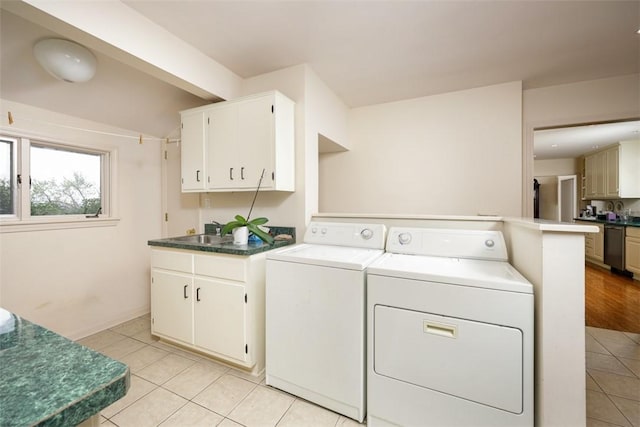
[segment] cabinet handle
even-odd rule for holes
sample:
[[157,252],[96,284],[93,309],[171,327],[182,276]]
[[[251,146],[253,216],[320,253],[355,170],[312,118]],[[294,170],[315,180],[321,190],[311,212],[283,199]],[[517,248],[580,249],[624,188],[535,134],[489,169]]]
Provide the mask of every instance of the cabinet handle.
[[200,178],[199,176],[200,170],[197,170],[196,173],[196,178],[197,182],[200,182]]
[[233,177],[233,168],[230,168],[229,170],[229,174],[230,180],[231,180],[235,179]]
[[244,169],[246,168],[242,167],[241,168],[241,178],[242,180],[246,179],[244,177]]
[[187,293],[187,291],[188,285],[185,285],[183,291],[183,295],[185,300],[186,299],[188,298]]
[[200,300],[199,295],[200,288],[197,288],[196,291],[196,299],[199,303]]

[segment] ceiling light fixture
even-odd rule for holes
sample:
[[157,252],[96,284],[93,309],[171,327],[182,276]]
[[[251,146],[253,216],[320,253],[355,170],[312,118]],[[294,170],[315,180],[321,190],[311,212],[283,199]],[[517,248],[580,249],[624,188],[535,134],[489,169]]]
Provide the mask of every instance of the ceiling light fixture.
[[34,53],[35,57],[42,67],[50,74],[56,78],[68,82],[84,82],[88,81],[95,75],[97,62],[95,57],[88,49],[81,45],[67,40],[59,39],[45,39],[36,43],[34,47]]
[[552,143],[551,148],[557,148],[558,146],[558,144],[553,144]]

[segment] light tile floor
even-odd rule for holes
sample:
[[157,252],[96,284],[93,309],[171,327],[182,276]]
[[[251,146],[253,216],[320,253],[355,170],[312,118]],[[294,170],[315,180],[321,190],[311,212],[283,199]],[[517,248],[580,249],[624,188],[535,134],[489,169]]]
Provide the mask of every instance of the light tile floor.
[[126,427],[165,426],[218,426],[222,427],[245,426],[268,426],[297,427],[306,425],[339,427],[360,426],[357,422],[293,396],[265,385],[264,376],[254,377],[201,356],[164,343],[151,336],[149,315],[146,315],[82,339],[78,342],[127,364],[131,372],[131,385],[127,395],[101,412],[101,425]]
[[[150,324],[148,315],[130,321],[80,340],[80,343],[128,364],[131,371],[131,387],[126,396],[101,412],[101,421],[104,426],[136,427],[153,426],[277,426],[281,427],[324,426],[358,427],[359,423],[291,395],[266,386],[263,375],[256,378],[198,355],[158,341],[150,333]],[[586,359],[587,427],[623,426],[628,427],[640,427],[640,335],[586,327]]]
[[586,327],[586,373],[587,427],[609,426],[640,427],[640,334],[626,333],[598,328]]

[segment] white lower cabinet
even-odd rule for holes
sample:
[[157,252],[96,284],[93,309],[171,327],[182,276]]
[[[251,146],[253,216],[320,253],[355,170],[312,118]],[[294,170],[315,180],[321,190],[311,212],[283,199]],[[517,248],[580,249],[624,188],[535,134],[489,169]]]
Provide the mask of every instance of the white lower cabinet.
[[598,233],[589,233],[585,234],[585,258],[602,263],[604,262],[604,225],[599,223],[594,223],[591,221],[580,221],[583,223],[596,226],[600,229]]
[[640,277],[640,228],[634,227],[626,227],[625,254],[625,266],[626,270],[633,272],[636,277]]
[[239,284],[229,283],[211,279],[197,278],[195,281],[196,297],[194,315],[194,342],[197,347],[220,354],[226,355],[237,361],[246,362],[248,353],[246,334],[245,286]]
[[265,254],[242,256],[163,248],[152,248],[151,253],[151,302],[152,334],[171,342],[187,347],[250,370],[255,375],[264,370],[264,310]]
[[152,316],[153,320],[152,327],[154,334],[170,337],[176,340],[187,344],[193,341],[192,323],[193,313],[192,295],[193,285],[193,277],[189,275],[156,269],[152,270],[151,297]]

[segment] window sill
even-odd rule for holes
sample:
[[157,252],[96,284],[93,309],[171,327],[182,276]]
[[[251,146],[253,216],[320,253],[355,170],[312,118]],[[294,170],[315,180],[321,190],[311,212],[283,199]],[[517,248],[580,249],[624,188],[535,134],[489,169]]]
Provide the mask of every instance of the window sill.
[[120,219],[118,218],[79,218],[52,218],[22,221],[16,220],[8,220],[0,221],[0,234],[4,233],[55,230],[82,228],[109,227],[116,226]]

